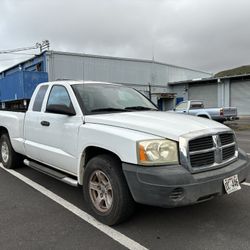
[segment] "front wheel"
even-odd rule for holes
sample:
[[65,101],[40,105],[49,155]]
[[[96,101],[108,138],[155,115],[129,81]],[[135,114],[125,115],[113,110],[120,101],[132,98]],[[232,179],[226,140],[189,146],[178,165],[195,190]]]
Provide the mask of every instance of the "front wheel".
[[3,165],[4,167],[9,169],[13,169],[17,167],[21,164],[21,156],[17,153],[16,153],[12,147],[8,134],[2,134],[1,138],[0,139],[0,161]]
[[107,225],[112,225],[117,224],[123,221],[129,217],[133,213],[134,207],[134,202],[132,198],[129,190],[124,176],[121,168],[121,164],[118,159],[109,155],[99,155],[99,156],[92,158],[87,164],[86,168],[84,172],[83,189],[85,201],[88,208],[95,218]]

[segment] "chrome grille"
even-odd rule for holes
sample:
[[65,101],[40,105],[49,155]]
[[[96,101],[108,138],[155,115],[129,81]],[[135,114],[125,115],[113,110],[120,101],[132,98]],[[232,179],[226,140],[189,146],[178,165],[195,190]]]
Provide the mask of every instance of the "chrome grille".
[[226,145],[234,142],[234,139],[233,134],[220,134],[219,136],[221,144],[222,145]]
[[228,147],[222,149],[222,159],[225,160],[232,158],[235,154],[235,145]]
[[188,143],[189,163],[191,168],[196,171],[201,170],[201,171],[210,168],[222,166],[225,163],[236,158],[236,145],[233,133],[222,133],[219,134],[202,137],[197,138],[189,141]]
[[198,154],[190,155],[190,160],[193,168],[194,167],[200,167],[202,165],[209,165],[214,163],[214,152],[212,151],[210,152]]
[[206,149],[212,148],[213,146],[213,141],[212,136],[208,136],[206,137],[200,138],[193,140],[189,142],[189,150],[190,152]]

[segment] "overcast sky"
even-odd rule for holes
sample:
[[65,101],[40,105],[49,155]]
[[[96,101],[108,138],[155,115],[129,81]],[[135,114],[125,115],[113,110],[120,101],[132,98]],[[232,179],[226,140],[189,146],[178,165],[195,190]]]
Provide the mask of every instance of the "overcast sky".
[[[32,46],[46,39],[50,41],[52,50],[75,52],[145,59],[152,59],[152,56],[157,61],[198,69],[209,72],[217,72],[224,69],[250,64],[250,0],[244,0],[41,0],[0,0],[0,51],[22,47]],[[0,71],[16,63],[29,57],[31,55],[0,54]],[[24,53],[34,53],[37,51],[27,51]]]

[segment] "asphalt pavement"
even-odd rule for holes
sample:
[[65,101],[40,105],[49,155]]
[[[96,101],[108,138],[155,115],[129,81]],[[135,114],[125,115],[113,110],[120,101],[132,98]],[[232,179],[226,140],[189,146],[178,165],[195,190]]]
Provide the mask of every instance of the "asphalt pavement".
[[[250,249],[250,186],[242,185],[242,190],[229,195],[225,195],[206,202],[191,206],[167,209],[138,205],[137,210],[133,217],[126,222],[111,228],[148,249],[228,249]],[[0,168],[0,249],[103,249],[125,249],[124,245],[101,231],[67,209],[25,183],[11,174]],[[15,171],[26,177],[50,191],[81,210],[86,211],[81,188],[75,188],[67,185],[27,167],[23,167]],[[250,154],[250,128],[240,129],[235,128],[238,140],[239,146]],[[250,177],[247,181],[250,183]]]

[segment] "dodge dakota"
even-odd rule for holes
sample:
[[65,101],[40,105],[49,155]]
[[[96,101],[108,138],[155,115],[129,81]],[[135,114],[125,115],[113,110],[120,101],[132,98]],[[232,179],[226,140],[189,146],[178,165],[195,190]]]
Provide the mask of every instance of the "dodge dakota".
[[139,203],[164,207],[172,207],[188,205],[208,200],[214,197],[233,192],[241,188],[240,184],[247,178],[249,165],[247,156],[238,146],[234,132],[229,128],[219,123],[201,118],[168,113],[159,111],[153,103],[136,90],[118,84],[84,81],[56,81],[39,84],[34,92],[26,112],[0,111],[0,160],[5,168],[14,168],[24,164],[73,186],[82,186],[86,207],[95,218],[104,223],[110,225],[118,224],[128,218],[133,212],[135,203]]

